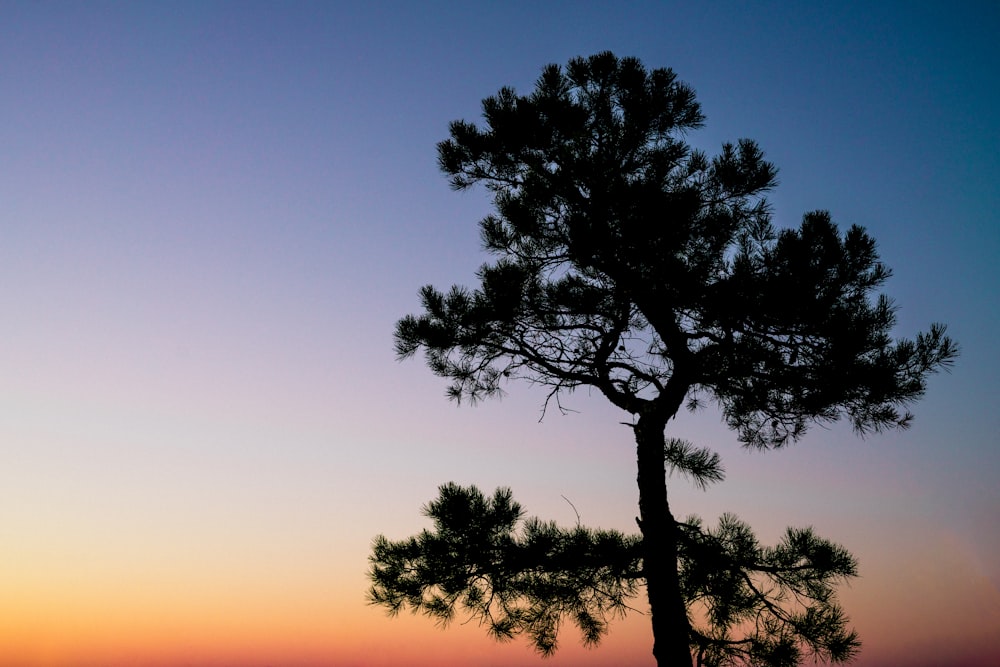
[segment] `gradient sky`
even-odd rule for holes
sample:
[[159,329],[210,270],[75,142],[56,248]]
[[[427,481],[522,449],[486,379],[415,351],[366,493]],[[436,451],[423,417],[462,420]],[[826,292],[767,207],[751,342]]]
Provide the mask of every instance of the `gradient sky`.
[[865,225],[895,273],[886,290],[900,305],[898,334],[906,336],[943,321],[963,348],[954,372],[933,377],[911,430],[860,440],[845,428],[815,429],[792,449],[761,454],[742,451],[711,410],[675,423],[672,433],[719,449],[729,479],[703,493],[676,479],[671,486],[674,509],[713,520],[725,510],[740,514],[770,542],[788,525],[809,525],[857,554],[862,576],[841,591],[844,604],[865,643],[859,667],[986,667],[1000,663],[1000,364],[994,340],[1000,325],[1000,9],[989,2],[903,3],[613,3],[102,3],[0,3],[0,667],[483,665],[652,665],[648,619],[637,614],[616,625],[598,650],[583,650],[569,628],[555,658],[543,662],[523,641],[497,646],[474,624],[440,630],[423,617],[390,618],[365,604],[367,556],[373,535],[403,538],[427,525],[418,510],[445,481],[512,488],[529,513],[570,525],[575,504],[585,524],[633,531],[636,505],[633,441],[616,410],[583,392],[567,401],[578,412],[538,421],[543,394],[527,385],[512,385],[505,400],[456,409],[422,361],[395,362],[391,337],[395,320],[417,309],[418,286],[471,283],[482,256],[475,222],[490,209],[484,192],[452,193],[436,168],[435,148],[453,118],[477,119],[480,100],[506,84],[527,92],[544,64],[604,50],[640,57],[649,67],[669,66],[697,90],[708,124],[689,140],[706,151],[743,136],[756,139],[781,171],[774,202],[777,225],[795,225],[807,210],[827,208],[841,225]]

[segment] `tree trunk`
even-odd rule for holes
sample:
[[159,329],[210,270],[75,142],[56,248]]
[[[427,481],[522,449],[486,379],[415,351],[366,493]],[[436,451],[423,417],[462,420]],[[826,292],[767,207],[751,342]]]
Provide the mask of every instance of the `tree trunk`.
[[640,522],[643,550],[643,572],[646,583],[654,638],[653,653],[659,667],[691,667],[692,661],[689,645],[689,624],[683,599],[681,595],[678,572],[677,533],[675,521],[670,512],[667,498],[666,471],[664,455],[666,418],[649,413],[639,415],[635,428],[637,446]]

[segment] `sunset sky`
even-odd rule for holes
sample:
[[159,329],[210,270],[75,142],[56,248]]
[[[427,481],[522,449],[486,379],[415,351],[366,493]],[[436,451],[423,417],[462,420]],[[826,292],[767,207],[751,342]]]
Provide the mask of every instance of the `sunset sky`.
[[443,482],[510,487],[529,513],[565,524],[582,523],[633,532],[636,507],[634,444],[623,414],[583,391],[565,402],[575,412],[540,417],[541,390],[514,383],[503,400],[456,408],[422,360],[396,362],[391,339],[395,320],[417,310],[420,285],[472,284],[482,255],[476,223],[490,208],[483,191],[453,193],[437,169],[435,148],[453,119],[478,119],[480,100],[507,84],[527,93],[544,65],[608,49],[675,72],[696,89],[708,122],[688,140],[712,153],[726,140],[753,137],[781,171],[772,199],[777,226],[797,225],[805,211],[827,208],[839,224],[866,226],[894,274],[885,290],[900,306],[897,335],[911,337],[939,320],[963,349],[954,371],[933,377],[912,429],[859,440],[846,427],[815,428],[795,447],[761,454],[742,450],[711,409],[671,424],[669,433],[718,449],[728,480],[703,492],[676,478],[670,482],[673,509],[713,521],[724,511],[736,512],[772,543],[787,525],[811,525],[858,556],[861,576],[842,589],[842,601],[864,643],[858,667],[990,667],[1000,664],[1000,286],[1000,6],[995,2],[912,3],[560,2],[437,3],[0,2],[0,667],[265,667],[653,665],[648,617],[634,615],[616,625],[598,649],[584,650],[570,626],[554,659],[542,660],[524,640],[498,646],[474,623],[441,629],[423,617],[390,617],[365,603],[367,556],[374,535],[403,538],[428,525],[419,511]]

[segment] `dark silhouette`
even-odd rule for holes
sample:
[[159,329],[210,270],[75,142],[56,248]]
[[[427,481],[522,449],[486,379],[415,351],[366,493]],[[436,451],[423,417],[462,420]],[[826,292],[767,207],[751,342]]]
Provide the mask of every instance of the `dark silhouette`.
[[693,91],[668,69],[646,70],[638,60],[606,53],[546,67],[530,96],[505,88],[483,102],[484,127],[457,120],[438,149],[440,166],[457,190],[481,184],[493,193],[496,212],[479,223],[485,247],[498,258],[479,269],[479,288],[421,289],[424,314],[402,318],[396,328],[396,352],[403,359],[423,349],[432,371],[451,380],[449,397],[473,401],[497,394],[506,380],[518,377],[549,388],[547,403],[578,387],[591,387],[630,415],[637,448],[640,537],[528,521],[520,527],[521,511],[505,491],[486,499],[476,490],[447,485],[426,509],[436,530],[397,544],[378,537],[372,558],[370,598],[395,612],[407,604],[446,621],[460,605],[480,618],[498,639],[526,632],[544,654],[553,651],[559,620],[568,615],[592,644],[643,582],[649,605],[658,665],[791,665],[807,654],[836,662],[850,660],[860,645],[834,598],[833,584],[856,573],[851,554],[805,530],[789,530],[781,544],[763,549],[745,524],[728,515],[711,531],[694,518],[679,522],[668,505],[666,473],[674,468],[703,485],[723,478],[718,455],[665,437],[666,424],[682,409],[714,402],[745,447],[779,448],[802,437],[809,425],[847,417],[859,434],[909,425],[907,405],[924,394],[927,375],[952,363],[958,349],[937,323],[913,340],[891,338],[894,306],[875,292],[891,274],[876,254],[875,241],[856,225],[842,234],[824,211],[807,213],[798,229],[775,230],[765,195],[776,183],[776,169],[750,139],[724,145],[715,158],[691,149],[681,138],[704,121]]
[[[447,484],[425,509],[435,528],[398,543],[379,535],[373,546],[370,599],[396,613],[406,606],[446,623],[463,610],[501,641],[525,632],[543,656],[555,652],[559,625],[566,618],[578,627],[586,645],[596,645],[607,629],[610,620],[629,611],[627,601],[638,593],[639,582],[644,578],[641,537],[581,527],[566,529],[534,518],[526,519],[508,489],[499,489],[488,499],[476,488]],[[856,562],[844,548],[815,536],[810,529],[789,529],[778,547],[761,547],[748,526],[731,515],[723,515],[716,530],[706,530],[695,516],[677,524],[678,573],[681,595],[694,622],[687,630],[689,643],[700,665],[797,665],[805,649],[815,656],[844,662],[854,654],[860,644],[836,601],[834,583],[856,575]],[[706,453],[676,442],[669,444],[671,460],[682,465]]]

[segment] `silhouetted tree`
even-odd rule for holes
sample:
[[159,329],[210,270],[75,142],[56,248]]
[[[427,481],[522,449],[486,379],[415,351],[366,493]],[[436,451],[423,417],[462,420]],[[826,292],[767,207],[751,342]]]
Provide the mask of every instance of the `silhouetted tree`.
[[483,244],[497,259],[478,270],[479,288],[421,289],[423,314],[398,321],[395,351],[404,359],[423,349],[432,371],[451,380],[449,397],[473,401],[497,394],[508,379],[522,378],[549,388],[547,402],[579,387],[591,387],[630,415],[637,448],[640,538],[529,521],[519,528],[520,508],[502,491],[488,501],[475,489],[446,486],[426,509],[437,530],[397,544],[378,537],[372,557],[372,600],[396,610],[407,604],[447,621],[458,604],[479,617],[500,638],[526,631],[541,651],[551,652],[560,618],[568,615],[594,643],[640,581],[645,584],[654,636],[653,652],[659,665],[794,665],[805,651],[836,662],[849,659],[859,646],[833,596],[833,582],[856,572],[850,554],[806,530],[791,530],[777,547],[761,548],[746,525],[727,515],[710,531],[696,519],[676,520],[667,501],[667,467],[686,473],[702,486],[723,477],[717,454],[665,437],[665,426],[682,408],[714,402],[745,447],[778,448],[802,437],[809,425],[847,417],[859,434],[908,425],[907,405],[924,394],[927,375],[951,363],[957,349],[938,324],[911,340],[891,338],[895,307],[876,291],[891,274],[877,256],[874,240],[857,225],[841,234],[826,212],[807,213],[798,229],[774,229],[765,195],[776,183],[776,170],[753,141],[739,140],[711,158],[684,143],[683,134],[702,125],[703,117],[693,91],[668,69],[647,70],[635,59],[604,53],[545,68],[530,96],[505,88],[483,102],[484,127],[457,120],[438,149],[440,166],[457,190],[482,183],[492,194],[496,212],[480,222]]
[[[562,528],[535,518],[526,519],[508,489],[499,489],[488,499],[475,487],[464,488],[451,483],[441,487],[439,497],[424,508],[435,528],[397,543],[378,536],[373,546],[370,599],[396,613],[406,606],[446,623],[463,610],[501,641],[526,633],[543,656],[555,651],[560,623],[567,618],[579,628],[586,645],[595,645],[607,630],[610,619],[627,613],[627,601],[638,593],[638,584],[644,577],[641,538],[612,531]],[[796,666],[804,653],[841,662],[853,656],[859,644],[835,598],[834,583],[856,574],[856,562],[845,549],[815,536],[810,529],[789,529],[781,543],[773,548],[760,547],[748,526],[731,515],[723,515],[716,530],[705,530],[695,516],[677,524],[679,584],[691,622],[687,638],[700,666],[741,665]]]

